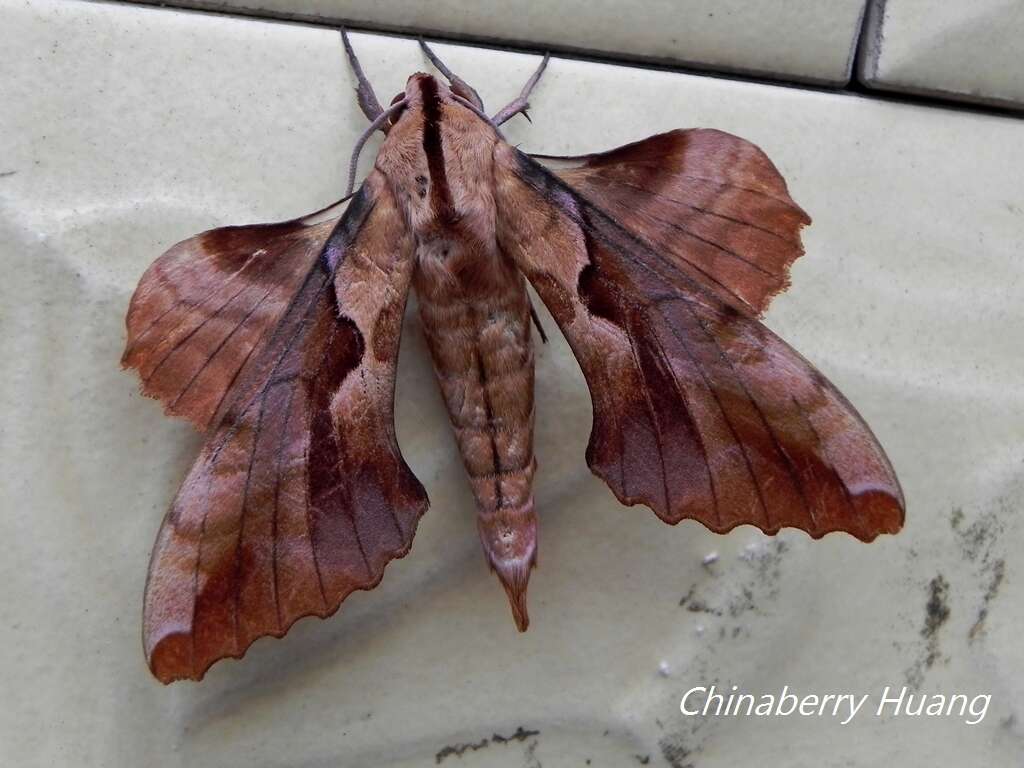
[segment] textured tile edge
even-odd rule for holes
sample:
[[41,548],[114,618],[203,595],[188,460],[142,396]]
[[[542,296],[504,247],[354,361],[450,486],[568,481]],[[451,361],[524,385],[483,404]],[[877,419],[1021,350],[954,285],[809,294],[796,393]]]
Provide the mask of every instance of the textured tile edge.
[[952,109],[971,106],[995,108],[1009,116],[1021,117],[1024,113],[1024,102],[992,96],[984,96],[956,91],[905,83],[895,80],[886,82],[861,80],[861,83],[872,91],[889,93],[895,95],[903,95],[937,100],[935,107]]
[[872,91],[900,94],[996,108],[1013,112],[1024,112],[1024,102],[1018,100],[978,94],[902,81],[898,78],[884,78],[879,76],[880,60],[884,52],[885,33],[884,29],[887,0],[868,0],[858,45],[853,75],[862,86]]
[[855,69],[860,58],[861,47],[871,5],[871,0],[864,0],[855,28],[855,33],[851,39],[845,66],[845,80],[840,83],[838,87],[847,87],[856,77]]
[[843,74],[838,77],[821,77],[796,72],[723,65],[672,57],[645,56],[623,51],[611,51],[575,46],[537,45],[525,40],[477,35],[463,35],[444,29],[381,24],[361,19],[351,21],[337,15],[323,15],[298,11],[282,13],[252,6],[231,4],[209,0],[86,0],[90,2],[106,2],[188,12],[208,13],[245,19],[307,24],[327,28],[347,27],[354,31],[408,37],[420,37],[464,46],[493,48],[528,53],[549,53],[565,58],[579,58],[586,61],[644,68],[655,68],[704,76],[747,79],[774,85],[794,84],[841,90],[850,83],[859,39],[859,23],[850,43],[850,52]]
[[857,56],[856,72],[851,73],[862,83],[870,87],[875,87],[877,78],[878,64],[884,39],[883,27],[884,23],[886,0],[868,0],[862,20]]

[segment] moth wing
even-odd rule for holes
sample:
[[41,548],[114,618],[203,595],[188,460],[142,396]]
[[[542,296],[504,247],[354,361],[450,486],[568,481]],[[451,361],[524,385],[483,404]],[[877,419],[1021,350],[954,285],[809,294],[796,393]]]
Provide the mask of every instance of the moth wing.
[[144,606],[144,645],[149,666],[159,680],[200,679],[211,664],[224,657],[240,657],[258,636],[282,636],[299,617],[331,615],[352,590],[373,588],[380,580],[386,563],[408,552],[417,524],[429,501],[402,457],[394,433],[393,398],[401,325],[413,267],[413,243],[382,176],[372,173],[302,277],[275,325],[229,391],[229,399],[164,520],[152,554]]
[[143,393],[160,400],[169,414],[186,418],[201,430],[210,427],[245,365],[257,355],[337,224],[337,212],[330,208],[311,216],[278,223],[223,227],[205,232],[174,245],[147,269],[133,295],[126,318],[127,342],[121,365],[137,370]]
[[554,172],[577,192],[688,275],[707,286],[723,300],[762,313],[774,295],[788,287],[790,266],[803,252],[799,230],[811,220],[790,198],[784,179],[766,155],[756,145],[720,130],[690,129],[667,132],[602,153],[570,158],[546,158],[563,162]]
[[499,243],[533,285],[566,336],[583,370],[593,398],[593,426],[587,453],[588,463],[624,504],[646,503],[667,523],[693,518],[717,533],[747,523],[773,534],[783,527],[798,527],[817,538],[831,531],[846,531],[865,541],[899,530],[904,519],[902,491],[882,448],[849,402],[809,363],[759,322],[744,302],[729,302],[707,277],[694,275],[676,255],[658,250],[536,162],[504,144],[496,152],[496,191]]

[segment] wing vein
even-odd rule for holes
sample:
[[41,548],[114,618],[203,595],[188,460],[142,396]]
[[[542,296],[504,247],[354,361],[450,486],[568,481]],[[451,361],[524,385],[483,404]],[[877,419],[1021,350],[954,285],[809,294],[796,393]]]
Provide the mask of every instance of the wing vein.
[[[691,230],[678,223],[661,218],[651,213],[641,213],[654,221],[664,224],[729,256],[734,258],[769,277],[777,278],[781,276],[766,269],[755,262],[711,240],[697,234]],[[686,263],[700,269],[693,261],[686,257],[682,256]],[[702,274],[705,271],[701,269]]]
[[[673,175],[679,178],[684,178],[696,181],[702,181],[719,188],[735,189],[743,191],[781,203],[792,209],[797,209],[793,202],[761,190],[722,181],[709,177],[680,172]],[[649,160],[638,160],[625,163],[609,163],[604,167],[650,167],[656,164]]]
[[288,387],[287,403],[285,409],[284,420],[280,431],[278,447],[275,464],[275,481],[273,510],[271,521],[272,554],[271,561],[274,604],[278,623],[277,630],[280,631],[284,623],[281,613],[279,591],[277,558],[278,530],[278,515],[280,506],[281,474],[281,467],[287,441],[288,431],[292,414],[292,407],[294,396],[294,387]]
[[[665,322],[666,326],[679,343],[693,363],[695,368],[699,373],[706,387],[713,398],[734,441],[740,448],[749,477],[757,495],[767,526],[769,521],[767,508],[761,489],[745,444],[740,438],[715,388],[709,380],[706,372],[680,333],[675,329],[671,323]],[[687,302],[686,309],[695,317],[695,314]]]
[[[192,306],[197,309],[201,307],[215,295],[218,291],[231,282],[246,269],[256,258],[255,254],[250,254],[242,266],[226,277],[223,281],[219,283],[197,302]],[[132,349],[136,348],[141,340],[168,314],[184,303],[186,299],[180,298],[162,312],[142,331],[137,336],[136,343],[132,345]],[[170,333],[181,325],[180,321],[167,332]]]
[[[784,460],[786,469],[803,502],[811,522],[817,527],[814,515],[808,503],[799,477],[790,462],[790,458],[783,448],[760,405],[752,395],[739,370],[728,356],[716,337],[689,304],[685,297],[679,298],[686,303],[690,312],[704,333],[714,346],[720,358],[731,370],[747,399],[753,407],[771,439],[774,446]],[[765,504],[766,522],[768,522],[768,510]]]
[[241,549],[249,503],[249,492],[253,467],[259,446],[266,400],[266,389],[260,399],[253,439],[242,496],[242,503],[239,522],[239,530],[236,538],[234,572],[234,607],[233,616],[236,651],[242,646],[239,631],[239,604],[240,600],[242,567]]
[[827,460],[828,470],[842,491],[845,499],[849,506],[851,513],[855,513],[856,509],[846,484],[838,474],[828,450],[820,435],[807,414],[803,406],[795,396],[791,394],[791,398],[796,406],[799,413],[813,434],[821,450],[822,457]]
[[[309,319],[328,283],[326,276],[324,282],[316,291],[297,327],[291,335],[277,359],[271,367],[266,381],[271,380],[285,358],[291,351],[295,343],[303,334]],[[310,278],[318,271],[312,267],[302,287],[296,294],[267,343],[266,349],[270,349],[295,303],[298,296],[309,283]],[[237,419],[229,428],[214,449],[214,458],[220,451],[227,440],[231,438],[238,427]],[[259,387],[253,394],[240,415],[246,413],[265,387]]]
[[309,446],[308,441],[302,464],[307,467],[307,474],[304,485],[305,495],[305,518],[307,533],[310,543],[310,550],[315,574],[316,574],[322,602],[325,611],[329,605],[316,550],[316,545],[311,516],[312,507],[310,493],[308,473],[309,457]]
[[[678,379],[673,375],[671,366],[668,362],[668,356],[660,339],[651,326],[653,340],[659,353],[667,367],[676,393],[683,405],[684,411],[683,415],[691,426],[691,430],[704,458],[704,463],[708,470],[709,488],[711,492],[713,507],[720,528],[722,524],[722,520],[715,480],[711,467],[704,438],[690,414],[690,399],[680,385]],[[694,364],[695,369],[703,375],[689,350],[684,346],[687,355]],[[645,321],[649,324],[651,320],[644,314]]]
[[671,514],[671,506],[667,475],[667,470],[662,443],[663,437],[660,423],[651,400],[649,388],[647,384],[647,377],[641,364],[632,335],[627,333],[630,340],[630,347],[635,366],[644,383],[642,389],[646,407],[656,434],[656,442],[661,470],[662,488],[666,513]]
[[[200,376],[225,347],[233,336],[247,323],[272,292],[274,287],[271,287],[246,314],[242,321],[231,330],[221,341],[197,371],[191,377],[183,389],[182,388],[168,407],[173,408],[188,391]],[[250,350],[245,359],[251,354]],[[258,346],[254,343],[253,347]]]
[[[692,283],[692,278],[686,275],[674,264],[659,253],[650,245],[618,224],[614,218],[597,205],[577,191],[572,190],[572,194],[578,197],[610,223],[614,223],[617,229],[646,250],[657,255],[673,273],[682,276]],[[731,288],[709,272],[703,267],[687,258],[682,257],[686,263],[742,306],[750,306],[749,302],[738,294]],[[598,237],[607,245],[636,263],[642,263],[621,249],[616,247],[604,235],[597,233]],[[581,228],[585,228],[585,222],[575,214],[568,214]],[[660,278],[665,279],[660,273],[656,273]],[[664,222],[671,226],[676,226],[669,222]],[[684,234],[691,234],[684,230]],[[589,231],[594,228],[587,228]]]
[[[398,538],[404,547],[404,534],[394,509],[389,502],[386,506],[395,527]],[[365,370],[360,369],[360,384],[368,401],[374,402],[377,400],[371,396],[369,392],[369,386],[367,382]],[[394,441],[393,429],[389,428],[389,436],[392,442]],[[392,265],[396,264],[397,259],[392,261]],[[380,422],[384,423],[383,418]],[[392,406],[393,404],[393,395],[392,397]]]
[[[199,331],[206,326],[207,323],[215,318],[245,290],[247,286],[243,286],[225,302],[213,313],[204,317],[200,323],[183,337],[175,342],[148,375],[142,378],[143,383],[149,383],[166,361],[195,335]],[[182,325],[180,321],[170,332],[172,332]]]
[[683,206],[695,211],[759,231],[776,238],[789,245],[800,247],[799,241],[791,239],[775,231],[757,224],[753,222],[731,216],[682,200],[655,192],[636,184],[617,178],[600,175],[601,180],[607,183],[624,187]]

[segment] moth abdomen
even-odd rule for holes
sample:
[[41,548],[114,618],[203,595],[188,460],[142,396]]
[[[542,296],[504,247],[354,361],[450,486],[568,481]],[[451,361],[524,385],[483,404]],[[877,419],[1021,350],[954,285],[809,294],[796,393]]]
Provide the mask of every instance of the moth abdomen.
[[415,281],[424,332],[477,507],[479,532],[488,562],[505,586],[517,626],[524,631],[528,623],[525,600],[528,576],[536,557],[537,523],[533,502],[532,485],[536,464],[533,452],[534,378],[530,306],[524,280],[511,264],[502,258],[481,258],[479,246],[457,238],[420,244]]

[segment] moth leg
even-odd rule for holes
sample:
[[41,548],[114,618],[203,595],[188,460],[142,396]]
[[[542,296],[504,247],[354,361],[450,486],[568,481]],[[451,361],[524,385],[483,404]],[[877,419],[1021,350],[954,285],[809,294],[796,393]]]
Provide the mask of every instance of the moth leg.
[[366,142],[375,131],[380,130],[386,131],[385,127],[390,119],[406,106],[407,100],[403,99],[394,103],[386,110],[382,110],[358,139],[355,145],[350,159],[348,181],[346,192],[346,198],[352,195],[354,188],[359,157],[362,149]]
[[479,110],[484,111],[484,105],[479,95],[470,85],[460,78],[445,65],[429,47],[421,37],[419,43],[421,48],[432,64],[448,79],[453,93],[471,103]]
[[[365,116],[373,123],[384,111],[376,96],[372,86],[366,77],[348,38],[346,30],[342,27],[341,34],[344,46],[358,84],[356,90],[358,103]],[[381,130],[387,133],[387,126],[382,126]]]
[[546,68],[549,58],[549,54],[545,53],[542,62],[523,88],[519,96],[499,111],[492,119],[493,123],[499,126],[520,112],[530,121],[527,111],[529,105],[528,98]]

